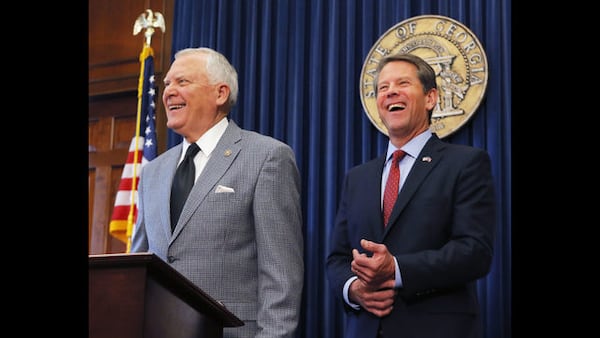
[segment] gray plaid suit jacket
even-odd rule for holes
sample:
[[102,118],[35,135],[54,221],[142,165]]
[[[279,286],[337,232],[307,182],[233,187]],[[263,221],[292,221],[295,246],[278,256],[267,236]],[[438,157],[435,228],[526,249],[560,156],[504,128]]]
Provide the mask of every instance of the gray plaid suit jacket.
[[153,252],[211,296],[222,303],[246,324],[240,328],[224,328],[224,337],[294,337],[299,320],[304,271],[300,176],[292,149],[287,145],[273,138],[240,128],[232,120],[228,126],[191,191],[174,231],[170,231],[170,193],[172,181],[182,149],[181,144],[168,150],[144,166],[138,188],[138,215],[132,239],[131,252]]

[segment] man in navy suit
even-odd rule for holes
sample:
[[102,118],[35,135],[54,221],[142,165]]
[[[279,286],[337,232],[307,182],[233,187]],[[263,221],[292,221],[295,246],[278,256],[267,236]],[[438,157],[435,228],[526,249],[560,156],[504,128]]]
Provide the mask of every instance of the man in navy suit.
[[[207,48],[189,48],[177,52],[174,60],[164,79],[163,103],[167,114],[167,126],[184,137],[182,142],[146,164],[142,171],[138,189],[139,199],[137,220],[132,239],[131,252],[152,252],[167,262],[205,292],[220,302],[245,323],[242,327],[224,328],[223,338],[294,338],[299,321],[304,274],[302,220],[300,197],[300,177],[293,150],[286,144],[271,137],[242,129],[226,116],[237,101],[238,89],[237,72],[222,54]],[[192,160],[195,167],[195,181],[180,213],[171,215],[173,201],[180,195],[172,195],[172,184],[178,164],[182,162],[188,148],[197,145],[200,149]]]
[[[335,293],[343,303],[346,314],[345,338],[478,338],[483,335],[475,282],[488,273],[492,261],[496,211],[494,186],[489,155],[481,149],[443,142],[429,129],[432,112],[438,99],[435,72],[423,59],[411,54],[397,54],[381,59],[374,80],[378,113],[388,131],[389,141],[386,155],[354,167],[346,174],[326,264],[328,280]],[[400,192],[390,208],[389,221],[384,225],[383,207],[384,192],[393,161],[391,156],[398,149],[405,154],[399,162],[400,179],[395,188]]]

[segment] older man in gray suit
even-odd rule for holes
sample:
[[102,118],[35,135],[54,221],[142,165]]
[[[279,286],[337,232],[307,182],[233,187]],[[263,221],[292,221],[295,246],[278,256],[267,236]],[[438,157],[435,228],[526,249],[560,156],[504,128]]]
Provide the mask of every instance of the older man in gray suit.
[[[209,48],[190,48],[179,51],[164,79],[165,87],[162,97],[168,119],[167,126],[184,137],[183,142],[160,155],[143,167],[138,189],[138,215],[132,238],[131,252],[152,252],[170,264],[204,291],[222,303],[244,322],[244,326],[224,329],[223,337],[294,337],[299,321],[304,272],[302,222],[300,195],[300,177],[292,148],[273,138],[242,129],[226,117],[237,100],[238,86],[237,73],[224,56]],[[170,194],[176,170],[190,144],[197,144],[200,150],[193,159],[195,170],[195,182],[180,213],[171,221],[171,203],[178,198]]]

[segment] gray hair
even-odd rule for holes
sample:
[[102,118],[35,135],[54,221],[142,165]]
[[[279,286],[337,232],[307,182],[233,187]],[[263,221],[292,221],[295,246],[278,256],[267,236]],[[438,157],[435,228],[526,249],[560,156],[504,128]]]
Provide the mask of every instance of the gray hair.
[[237,72],[224,55],[210,48],[201,47],[199,48],[188,48],[180,50],[174,54],[174,58],[184,55],[195,54],[202,54],[206,55],[206,73],[211,84],[215,84],[218,82],[224,82],[230,87],[230,94],[228,100],[229,107],[230,109],[236,104],[238,95],[238,77]]

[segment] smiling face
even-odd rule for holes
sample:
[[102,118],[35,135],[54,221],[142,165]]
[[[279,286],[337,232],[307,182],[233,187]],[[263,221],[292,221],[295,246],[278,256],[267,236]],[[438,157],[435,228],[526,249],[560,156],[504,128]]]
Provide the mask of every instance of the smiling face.
[[194,142],[227,114],[221,109],[226,102],[229,94],[229,87],[223,83],[212,84],[206,73],[205,54],[185,54],[175,59],[164,79],[165,87],[162,98],[167,117],[167,126],[190,141]]
[[383,66],[378,77],[377,88],[377,106],[379,115],[387,130],[392,143],[398,147],[404,144],[417,135],[429,128],[429,111],[435,107],[437,96],[437,89],[430,89],[426,94],[417,74],[417,67],[408,61],[392,61]]

